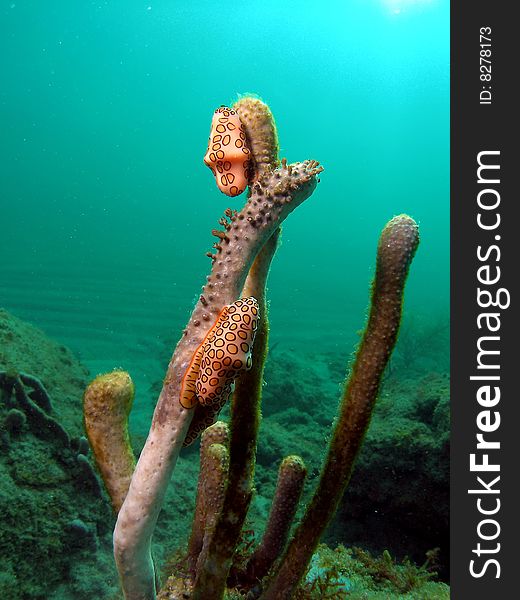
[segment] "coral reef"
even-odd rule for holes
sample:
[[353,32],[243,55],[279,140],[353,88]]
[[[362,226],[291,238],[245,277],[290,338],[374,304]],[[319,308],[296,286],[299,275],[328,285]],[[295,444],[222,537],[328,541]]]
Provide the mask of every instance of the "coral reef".
[[83,434],[82,421],[78,418],[78,409],[81,405],[81,398],[88,379],[88,371],[79,361],[69,349],[51,340],[41,331],[0,308],[0,370],[36,375],[51,398],[59,398],[60,400],[53,409],[58,419],[73,438]]
[[[89,458],[87,441],[79,435],[81,423],[80,403],[74,408],[66,394],[80,399],[85,371],[69,350],[50,341],[42,332],[4,311],[0,311],[0,337],[8,335],[9,344],[1,345],[3,357],[0,363],[0,520],[2,524],[0,536],[0,596],[11,600],[57,598],[61,600],[90,599],[94,589],[99,592],[98,598],[108,598],[115,591],[116,573],[109,559],[112,519],[106,499]],[[41,344],[42,354],[36,361],[38,347],[32,344]]]
[[[392,377],[386,378],[352,478],[336,517],[323,538],[332,548],[341,540],[369,549],[376,555],[388,548],[393,556],[410,556],[421,565],[427,549],[441,545],[438,571],[447,560],[447,544],[449,485],[449,378],[435,373],[405,378],[406,373],[393,372]],[[116,581],[113,570],[110,532],[97,535],[98,544],[95,552],[77,549],[80,539],[69,548],[68,524],[78,517],[89,527],[98,519],[103,520],[98,532],[110,526],[110,514],[98,504],[86,507],[91,494],[78,494],[76,487],[65,484],[56,476],[51,442],[36,437],[25,427],[11,435],[0,428],[11,452],[0,451],[0,470],[6,494],[0,508],[2,522],[7,524],[6,509],[24,516],[4,528],[0,544],[2,562],[0,590],[5,597],[57,598],[64,600],[95,597],[112,600]],[[262,532],[269,513],[269,499],[274,496],[280,458],[297,450],[302,456],[310,471],[302,503],[307,502],[318,473],[330,424],[335,414],[339,383],[344,377],[344,360],[333,345],[316,354],[303,347],[291,352],[282,340],[269,354],[266,363],[262,401],[263,417],[259,430],[254,493],[236,559],[244,568],[255,547],[252,531]],[[154,554],[166,577],[174,571],[174,566],[165,562],[177,540],[188,537],[196,489],[198,463],[193,445],[180,457],[175,476],[179,484],[168,492],[165,507],[160,516],[155,537]],[[337,558],[336,567],[343,573],[356,569],[349,581],[357,584],[349,593],[356,598],[391,598],[403,595],[383,579],[376,583],[367,573],[367,569],[347,552],[333,552]],[[309,574],[295,597],[319,598],[324,589],[331,596],[338,587],[330,577],[329,561],[320,557],[333,553],[320,546],[311,562]],[[37,331],[13,317],[12,321],[35,340],[46,339],[45,348],[56,348],[43,358],[41,368],[55,359],[57,373],[51,372],[51,380],[67,379],[83,369],[74,362],[70,374],[60,360],[63,351]],[[28,552],[26,543],[20,543],[19,524],[24,523],[27,539],[37,540],[43,554],[47,555],[55,537],[64,540],[63,552],[56,552],[52,564],[44,560],[32,561],[33,548]],[[404,596],[412,598],[448,598],[447,588],[430,580]],[[69,399],[50,392],[51,386],[36,369],[35,373],[46,385],[56,414]],[[89,454],[85,438],[72,437],[74,451]],[[15,480],[8,484],[4,476],[8,464],[25,483]],[[307,596],[310,579],[319,571],[323,576],[315,580],[313,595]],[[0,419],[11,411],[24,411],[0,407]],[[139,439],[132,439],[134,453],[140,451]],[[77,402],[75,422],[81,423],[80,406]],[[46,512],[54,504],[69,509]],[[3,347],[15,356],[17,347]],[[157,363],[164,363],[166,357],[158,354]],[[33,485],[38,472],[40,484]]]
[[264,595],[265,600],[290,599],[303,575],[323,532],[333,516],[350,478],[353,466],[369,424],[384,370],[396,341],[401,317],[404,288],[410,265],[419,243],[418,227],[410,217],[402,215],[391,220],[383,230],[378,244],[376,273],[373,285],[370,312],[367,325],[348,379],[326,459],[316,491],[304,517],[298,527],[277,572]]
[[342,600],[346,598],[357,600],[387,600],[392,597],[402,600],[448,600],[450,596],[448,585],[432,581],[435,577],[435,552],[429,553],[424,562],[419,568],[406,559],[399,563],[393,559],[388,551],[384,551],[380,557],[374,557],[367,552],[357,548],[347,549],[340,545],[334,550],[321,544],[314,555],[305,581],[295,596],[295,600]]
[[[449,378],[447,374],[432,373],[406,378],[405,374],[385,379],[353,475],[335,518],[322,539],[332,545],[346,541],[380,554],[387,547],[392,554],[401,557],[407,555],[420,562],[426,551],[435,546],[441,546],[439,573],[446,579],[449,554]],[[310,483],[316,482],[331,421],[334,417],[338,386],[344,375],[344,363],[337,351],[325,351],[318,356],[303,348],[290,353],[281,343],[267,360],[262,404],[264,416],[258,439],[256,478],[257,501],[253,508],[258,509],[260,518],[254,518],[254,526],[258,528],[266,515],[264,499],[272,496],[276,480],[275,474],[279,458],[297,449],[308,466]],[[306,490],[303,497],[304,502],[308,501],[310,493]],[[280,393],[286,401],[279,402]]]
[[21,373],[5,371],[0,371],[0,386],[5,404],[9,406],[16,402],[19,408],[23,410],[30,429],[36,435],[48,439],[58,439],[66,449],[70,446],[70,437],[59,421],[51,415],[52,409],[51,402],[47,392],[40,381],[36,377]]
[[448,575],[449,541],[449,377],[431,373],[417,380],[406,380],[396,383],[392,381],[385,385],[368,435],[345,499],[339,509],[335,525],[337,532],[330,531],[330,540],[349,539],[353,543],[380,552],[384,547],[401,556],[408,555],[415,560],[421,560],[421,553],[435,546],[441,546],[439,571],[445,579]]
[[243,292],[257,297],[261,316],[253,350],[255,358],[251,369],[238,380],[231,402],[231,415],[229,448],[230,460],[226,493],[223,505],[212,537],[209,542],[208,555],[204,563],[200,564],[194,577],[195,585],[192,596],[203,598],[209,594],[223,594],[236,549],[240,542],[242,530],[252,501],[257,438],[260,419],[260,401],[269,330],[265,288],[270,265],[278,245],[279,230],[276,230],[258,254],[247,276]]
[[[173,571],[158,596],[164,600],[232,597],[239,591],[252,599],[274,600],[294,598],[307,588],[305,574],[313,555],[342,498],[370,421],[386,366],[396,341],[400,323],[405,281],[419,241],[416,223],[405,214],[392,219],[381,233],[368,322],[346,384],[321,475],[308,508],[282,557],[307,472],[301,457],[288,456],[282,463],[264,536],[254,551],[243,527],[252,500],[260,401],[268,333],[265,286],[270,263],[276,250],[280,226],[289,213],[313,193],[321,168],[315,160],[288,165],[285,159],[279,161],[276,128],[268,107],[255,97],[241,98],[233,107],[216,109],[210,143],[221,144],[219,128],[232,124],[247,149],[247,180],[250,185],[246,206],[239,212],[227,209],[219,222],[224,229],[211,232],[220,240],[213,247],[211,272],[170,362],[153,417],[151,428],[130,482],[119,489],[120,499],[129,488],[118,514],[114,537],[114,554],[126,600],[154,600],[160,587],[151,552],[151,540],[170,478],[182,446],[190,443],[214,421],[227,399],[232,396],[229,433],[221,422],[204,434],[201,446],[201,467],[193,527],[187,554],[171,566]],[[231,159],[227,168],[225,149],[209,147],[205,162],[212,168],[221,191],[236,196],[223,172],[231,172]],[[95,453],[109,493],[114,497],[113,479],[119,476],[104,451]],[[119,419],[113,424],[123,432],[127,425]],[[243,333],[240,351],[235,330]],[[117,412],[123,421],[128,417],[126,410]],[[93,440],[98,434],[91,430],[88,435]],[[232,361],[242,351],[241,360]],[[90,419],[93,430],[97,419]]]
[[[114,551],[126,598],[155,598],[155,575],[151,552],[151,539],[164,498],[166,488],[197,408],[185,409],[179,401],[184,375],[195,353],[223,308],[233,303],[241,296],[250,267],[265,243],[294,209],[313,193],[317,183],[316,176],[323,170],[318,162],[311,160],[274,169],[266,169],[253,184],[245,207],[240,212],[226,211],[229,221],[221,220],[224,230],[213,232],[220,241],[215,245],[216,253],[212,257],[212,269],[187,326],[170,362],[154,414],[150,432],[137,464],[126,498],[119,513],[114,534]],[[251,134],[245,122],[247,136],[251,138]],[[257,106],[264,106],[260,101],[256,101]]]

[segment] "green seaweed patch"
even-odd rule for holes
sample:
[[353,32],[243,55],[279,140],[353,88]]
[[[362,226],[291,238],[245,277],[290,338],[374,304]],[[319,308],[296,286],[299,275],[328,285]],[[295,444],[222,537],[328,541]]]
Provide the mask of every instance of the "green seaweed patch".
[[31,442],[22,441],[10,450],[9,456],[10,472],[12,477],[19,485],[39,488],[42,487],[52,487],[69,480],[68,474],[53,460],[49,458],[48,446],[38,440],[34,440]]
[[375,557],[365,550],[358,548],[348,549],[340,545],[334,550],[322,543],[314,556],[304,582],[295,595],[295,600],[316,600],[320,599],[333,600],[347,599],[352,600],[387,600],[391,599],[414,600],[449,600],[449,588],[446,584],[435,581],[437,549],[428,552],[424,563],[419,567],[406,558],[400,563],[393,559],[387,550],[381,556]]

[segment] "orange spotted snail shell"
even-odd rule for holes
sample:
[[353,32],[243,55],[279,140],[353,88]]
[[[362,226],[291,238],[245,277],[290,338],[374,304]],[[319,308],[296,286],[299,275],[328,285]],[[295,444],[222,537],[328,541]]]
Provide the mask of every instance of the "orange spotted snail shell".
[[254,297],[247,297],[239,300],[230,305],[224,306],[216,321],[196,351],[182,381],[180,403],[185,408],[192,408],[198,403],[203,406],[222,406],[227,400],[231,392],[234,381],[241,371],[250,370],[252,363],[251,352],[258,324],[259,305]]
[[229,196],[237,196],[243,192],[252,178],[253,173],[252,156],[247,140],[244,126],[241,122],[239,116],[236,111],[223,105],[215,110],[212,122],[207,151],[203,161],[211,169],[216,180],[217,185],[222,192]]

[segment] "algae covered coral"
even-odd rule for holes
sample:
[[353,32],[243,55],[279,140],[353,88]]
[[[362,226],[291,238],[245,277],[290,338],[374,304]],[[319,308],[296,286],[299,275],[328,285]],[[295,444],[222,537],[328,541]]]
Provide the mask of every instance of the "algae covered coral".
[[[3,526],[0,547],[4,567],[0,590],[8,598],[91,598],[94,591],[98,598],[113,600],[117,584],[111,549],[111,522],[108,501],[85,491],[75,468],[57,478],[51,475],[55,468],[64,469],[60,457],[56,458],[53,443],[36,436],[24,425],[10,433],[0,457],[4,493],[0,505]],[[324,538],[333,548],[339,538],[372,550],[376,558],[385,546],[401,556],[421,547],[420,539],[412,537],[415,522],[415,534],[430,535],[422,548],[433,548],[438,541],[436,529],[446,517],[446,501],[439,496],[442,480],[447,491],[447,479],[439,470],[445,462],[441,453],[441,438],[450,432],[446,417],[448,381],[432,374],[422,380],[386,381],[351,482],[335,523]],[[253,530],[261,534],[268,519],[270,499],[275,495],[277,471],[280,458],[297,449],[302,455],[309,470],[307,478],[315,481],[323,450],[323,433],[330,427],[337,391],[333,381],[340,381],[344,367],[340,356],[312,357],[314,367],[309,371],[311,356],[286,354],[282,348],[276,346],[266,362],[263,419],[258,438],[255,493],[235,559],[245,566],[255,545]],[[59,388],[78,378],[77,387],[66,387],[68,395],[79,398],[68,416],[59,418],[71,434],[80,432],[79,396],[88,374],[71,352],[47,339],[42,333],[3,311],[0,329],[13,343],[5,344],[0,369],[12,369],[15,363],[42,379],[51,398],[54,416],[68,403]],[[344,583],[348,578],[350,598],[391,598],[403,595],[389,580],[376,575],[367,560],[361,562],[349,551],[333,552],[321,545],[312,559],[309,572],[301,588],[302,598],[317,598],[325,589],[331,597],[344,597]],[[166,580],[179,562],[179,555],[164,563],[164,549],[171,553],[171,539],[188,539],[189,532],[185,527],[192,518],[198,464],[192,447],[175,472],[183,492],[172,490],[160,519],[154,552]],[[407,594],[411,598],[448,598],[447,587],[434,582],[429,569],[429,579]],[[38,343],[46,348],[44,364],[27,352],[28,345],[38,349]],[[276,404],[276,395],[281,392],[290,403]],[[13,408],[7,409],[2,395],[2,421]],[[413,556],[420,566],[425,560],[424,551]],[[30,558],[36,549],[42,553],[36,565]],[[135,453],[140,449],[137,439],[131,439]],[[61,358],[64,354],[71,367],[64,367]],[[400,435],[399,455],[393,450]],[[304,413],[296,410],[295,405],[306,406]],[[19,527],[23,525],[26,534],[20,536]],[[321,401],[317,404],[312,394],[318,394]],[[432,432],[425,436],[427,423]],[[432,442],[439,439],[438,451]],[[410,398],[404,406],[401,398]]]
[[[412,593],[417,597],[442,597],[446,590],[433,582],[430,567],[421,570],[408,561],[398,563],[387,553],[375,559],[366,550],[329,552],[319,539],[336,543],[329,527],[337,509],[336,521],[370,530],[371,514],[360,516],[359,507],[386,483],[364,489],[354,478],[352,491],[359,500],[354,519],[341,500],[370,421],[384,371],[399,330],[404,283],[419,240],[416,223],[404,214],[390,220],[380,236],[368,322],[345,386],[330,440],[323,446],[323,434],[334,414],[334,389],[326,392],[328,408],[322,412],[314,396],[321,374],[299,370],[297,356],[284,356],[275,344],[270,354],[266,281],[279,244],[282,220],[313,191],[322,168],[316,161],[292,164],[278,158],[277,130],[268,107],[255,97],[244,97],[234,106],[245,122],[256,170],[249,176],[250,193],[242,211],[226,210],[215,231],[210,273],[164,379],[151,430],[145,447],[128,435],[128,419],[133,397],[133,384],[128,374],[119,370],[95,378],[84,394],[85,426],[97,465],[112,503],[113,516],[90,462],[89,449],[77,419],[80,392],[88,375],[66,348],[55,347],[46,354],[57,358],[51,370],[43,368],[37,356],[31,363],[30,336],[23,323],[11,319],[5,334],[19,350],[17,357],[4,355],[1,367],[3,449],[15,486],[31,486],[31,494],[44,487],[54,498],[82,492],[56,520],[46,539],[55,546],[59,565],[66,568],[77,597],[111,597],[116,581],[108,558],[112,520],[117,517],[116,556],[125,598],[261,598],[374,597]],[[367,458],[388,436],[402,431],[403,448],[412,448],[402,416],[385,429],[377,415],[360,460],[361,473],[373,470],[371,481],[378,480],[377,463]],[[412,414],[445,434],[446,414],[433,396],[432,380],[419,390]],[[61,589],[58,571],[45,582],[18,560],[9,567],[19,577],[25,573],[27,587],[16,590],[22,598],[28,588],[36,598]],[[193,448],[184,450],[168,490],[166,485],[182,447],[202,433],[198,486]],[[4,553],[23,554],[23,539],[4,537]],[[385,387],[378,413],[388,419],[393,412],[388,403],[391,380]],[[234,345],[240,337],[245,345],[239,366],[234,367]],[[331,365],[341,380],[346,361],[337,356]],[[261,422],[260,400],[264,390],[265,410],[276,409]],[[381,502],[387,509],[393,505],[391,485]],[[178,549],[173,558],[165,564],[165,546]],[[216,420],[221,409],[229,416],[229,425]],[[427,437],[422,446],[415,444],[418,455],[425,452]],[[191,536],[185,527],[193,510]],[[93,564],[104,565],[97,575],[92,573]],[[293,390],[290,382],[310,383]],[[67,393],[74,399],[67,414]],[[351,529],[350,539],[364,539]],[[145,465],[136,469],[136,455]],[[230,411],[222,405],[230,397]],[[43,338],[37,343],[52,348]],[[165,498],[165,512],[158,514]],[[311,426],[316,417],[321,427]],[[318,368],[320,357],[311,362]]]
[[[201,356],[189,355],[193,368],[179,375],[193,416],[166,491],[150,543],[157,594],[185,581],[187,594],[197,585],[225,585],[224,595],[243,596],[263,593],[318,486],[347,374],[364,331],[379,232],[395,214],[410,214],[420,226],[421,245],[411,265],[399,335],[351,479],[321,540],[331,548],[359,546],[377,561],[386,548],[397,566],[405,557],[422,566],[427,551],[439,546],[437,572],[447,582],[447,380],[444,367],[449,356],[443,337],[429,326],[438,310],[446,327],[448,284],[448,126],[449,22],[446,2],[408,2],[399,12],[387,2],[283,3],[241,3],[235,7],[204,2],[13,2],[0,7],[1,41],[7,57],[0,109],[3,124],[1,151],[3,237],[0,243],[0,306],[7,308],[5,336],[0,332],[1,407],[0,598],[121,600],[123,596],[113,554],[113,529],[147,436],[172,352],[184,329],[201,331]],[[325,169],[315,190],[269,238],[275,254],[264,244],[239,293],[212,304],[208,284],[219,285],[209,267],[224,259],[248,190],[276,171],[290,180],[294,162],[317,158]],[[217,414],[226,393],[228,369],[214,369],[220,350],[209,334],[223,310],[242,298],[256,298],[261,318],[251,354],[252,366],[235,378],[233,395]],[[319,545],[294,594],[344,595],[348,552],[321,560],[327,549]],[[216,375],[215,404],[193,399],[203,361]],[[243,97],[239,122],[230,119],[237,90],[258,90],[270,105]],[[365,593],[397,596],[401,590],[375,574]],[[83,395],[89,382],[102,405],[83,417]],[[259,112],[262,134],[247,140],[245,122]],[[93,455],[109,452],[104,482]],[[267,295],[258,283],[261,268],[269,271]],[[188,320],[198,301],[208,303],[205,311]],[[125,393],[107,393],[118,378]],[[218,433],[206,428],[216,418]],[[358,569],[373,570],[368,559]],[[37,335],[29,322],[45,331]]]
[[114,591],[115,574],[110,558],[112,520],[106,497],[90,460],[88,444],[81,431],[80,404],[82,390],[87,380],[87,372],[70,350],[48,339],[43,332],[0,309],[0,470],[0,555],[2,559],[0,582],[0,596],[10,600],[29,598],[91,599],[93,594],[101,598],[108,598]]
[[[261,542],[245,562],[237,561],[236,550],[240,543],[252,496],[260,397],[268,334],[265,286],[283,219],[313,192],[322,168],[316,160],[288,165],[285,159],[279,162],[277,130],[268,107],[258,98],[245,96],[231,108],[224,107],[215,112],[227,123],[231,115],[240,117],[253,157],[247,156],[249,192],[245,207],[240,211],[226,210],[219,223],[224,229],[212,231],[219,241],[213,247],[211,272],[171,360],[161,390],[149,434],[134,471],[122,507],[115,501],[117,520],[114,536],[114,552],[126,600],[190,598],[223,598],[233,587],[265,600],[295,597],[322,535],[334,515],[346,487],[370,421],[384,371],[396,341],[400,323],[405,281],[419,241],[417,225],[406,214],[391,219],[380,236],[368,323],[347,381],[320,478],[308,507],[284,553],[284,547],[301,492],[306,469],[299,456],[283,461],[269,519]],[[213,428],[207,429],[201,448],[201,469],[193,530],[184,568],[177,569],[162,588],[152,557],[151,542],[168,483],[183,444],[213,423],[228,397],[232,398],[230,431],[207,439]],[[237,340],[232,328],[244,331],[244,340],[252,318],[260,322],[245,373],[226,371],[225,360],[232,364],[230,335]],[[116,467],[104,451],[94,453],[110,493]],[[255,315],[246,318],[240,310],[224,323],[223,318],[239,297],[253,299]],[[225,153],[219,158],[216,153],[210,165],[216,177],[225,166]],[[86,415],[91,407],[89,387],[85,396]],[[214,390],[206,401],[202,394],[208,385]],[[109,393],[106,401],[112,403],[115,398]]]

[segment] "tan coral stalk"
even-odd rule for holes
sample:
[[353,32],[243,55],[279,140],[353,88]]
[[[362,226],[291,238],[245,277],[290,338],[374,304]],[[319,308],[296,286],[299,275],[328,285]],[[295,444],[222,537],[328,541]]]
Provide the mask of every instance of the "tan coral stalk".
[[217,521],[220,516],[222,509],[228,481],[229,457],[229,451],[227,447],[221,444],[212,443],[208,448],[203,458],[204,462],[201,466],[201,474],[203,482],[203,492],[205,499],[205,508],[204,535],[202,548],[198,560],[198,565],[204,564],[216,526]]
[[130,444],[128,432],[128,418],[132,405],[134,394],[134,387],[128,372],[117,370],[97,377],[89,384],[84,394],[84,421],[87,434],[94,456],[97,465],[111,500],[114,511],[117,515],[126,496],[135,465],[135,459]]
[[218,420],[215,424],[207,428],[202,435],[200,449],[200,471],[198,483],[196,503],[191,534],[188,546],[187,560],[190,570],[194,570],[203,545],[207,511],[205,491],[205,465],[207,465],[207,455],[209,448],[212,444],[218,444],[228,447],[229,441],[229,432],[227,423]]
[[219,599],[223,595],[234,552],[237,546],[252,496],[256,451],[256,443],[260,418],[260,406],[264,364],[267,350],[268,334],[267,306],[265,288],[270,265],[278,244],[279,231],[276,231],[266,243],[250,270],[242,293],[255,295],[259,304],[261,318],[253,349],[254,360],[252,368],[238,381],[231,405],[230,466],[228,489],[221,514],[205,560],[200,562],[192,600],[203,600],[207,598]]
[[255,550],[247,566],[247,576],[252,581],[259,581],[267,574],[285,547],[302,492],[307,471],[303,460],[298,456],[287,456],[280,465],[276,488],[268,520],[263,537],[259,545]]
[[277,130],[275,125],[274,118],[267,104],[266,104],[258,98],[250,96],[244,96],[237,101],[232,107],[238,114],[242,123],[245,128],[247,137],[251,146],[252,153],[254,157],[256,174],[257,178],[263,178],[267,172],[271,171],[279,165],[279,157],[278,159],[279,148]]
[[114,554],[126,600],[152,600],[156,596],[154,570],[151,554],[151,539],[164,498],[165,492],[194,414],[194,408],[183,408],[179,401],[182,380],[193,355],[224,306],[232,303],[240,297],[249,270],[261,248],[293,210],[312,194],[317,184],[316,176],[323,168],[315,161],[305,161],[267,173],[253,185],[249,199],[243,209],[230,217],[230,221],[220,235],[210,274],[182,337],[173,354],[155,410],[150,431],[136,467],[125,501],[119,513],[114,533]]
[[202,436],[201,445],[201,460],[196,509],[193,528],[187,555],[188,573],[184,569],[178,570],[170,575],[158,595],[158,600],[179,600],[192,597],[194,575],[200,564],[206,560],[207,553],[217,520],[221,512],[228,481],[229,461],[229,451],[227,447],[227,425],[222,422],[217,422],[206,430]]
[[260,600],[288,600],[292,598],[323,532],[334,514],[350,478],[355,461],[371,418],[383,373],[396,341],[401,317],[404,288],[410,265],[419,243],[418,228],[414,220],[406,215],[401,215],[392,219],[382,231],[378,245],[376,273],[373,285],[370,312],[367,325],[345,388],[329,449],[316,491],[274,577]]

